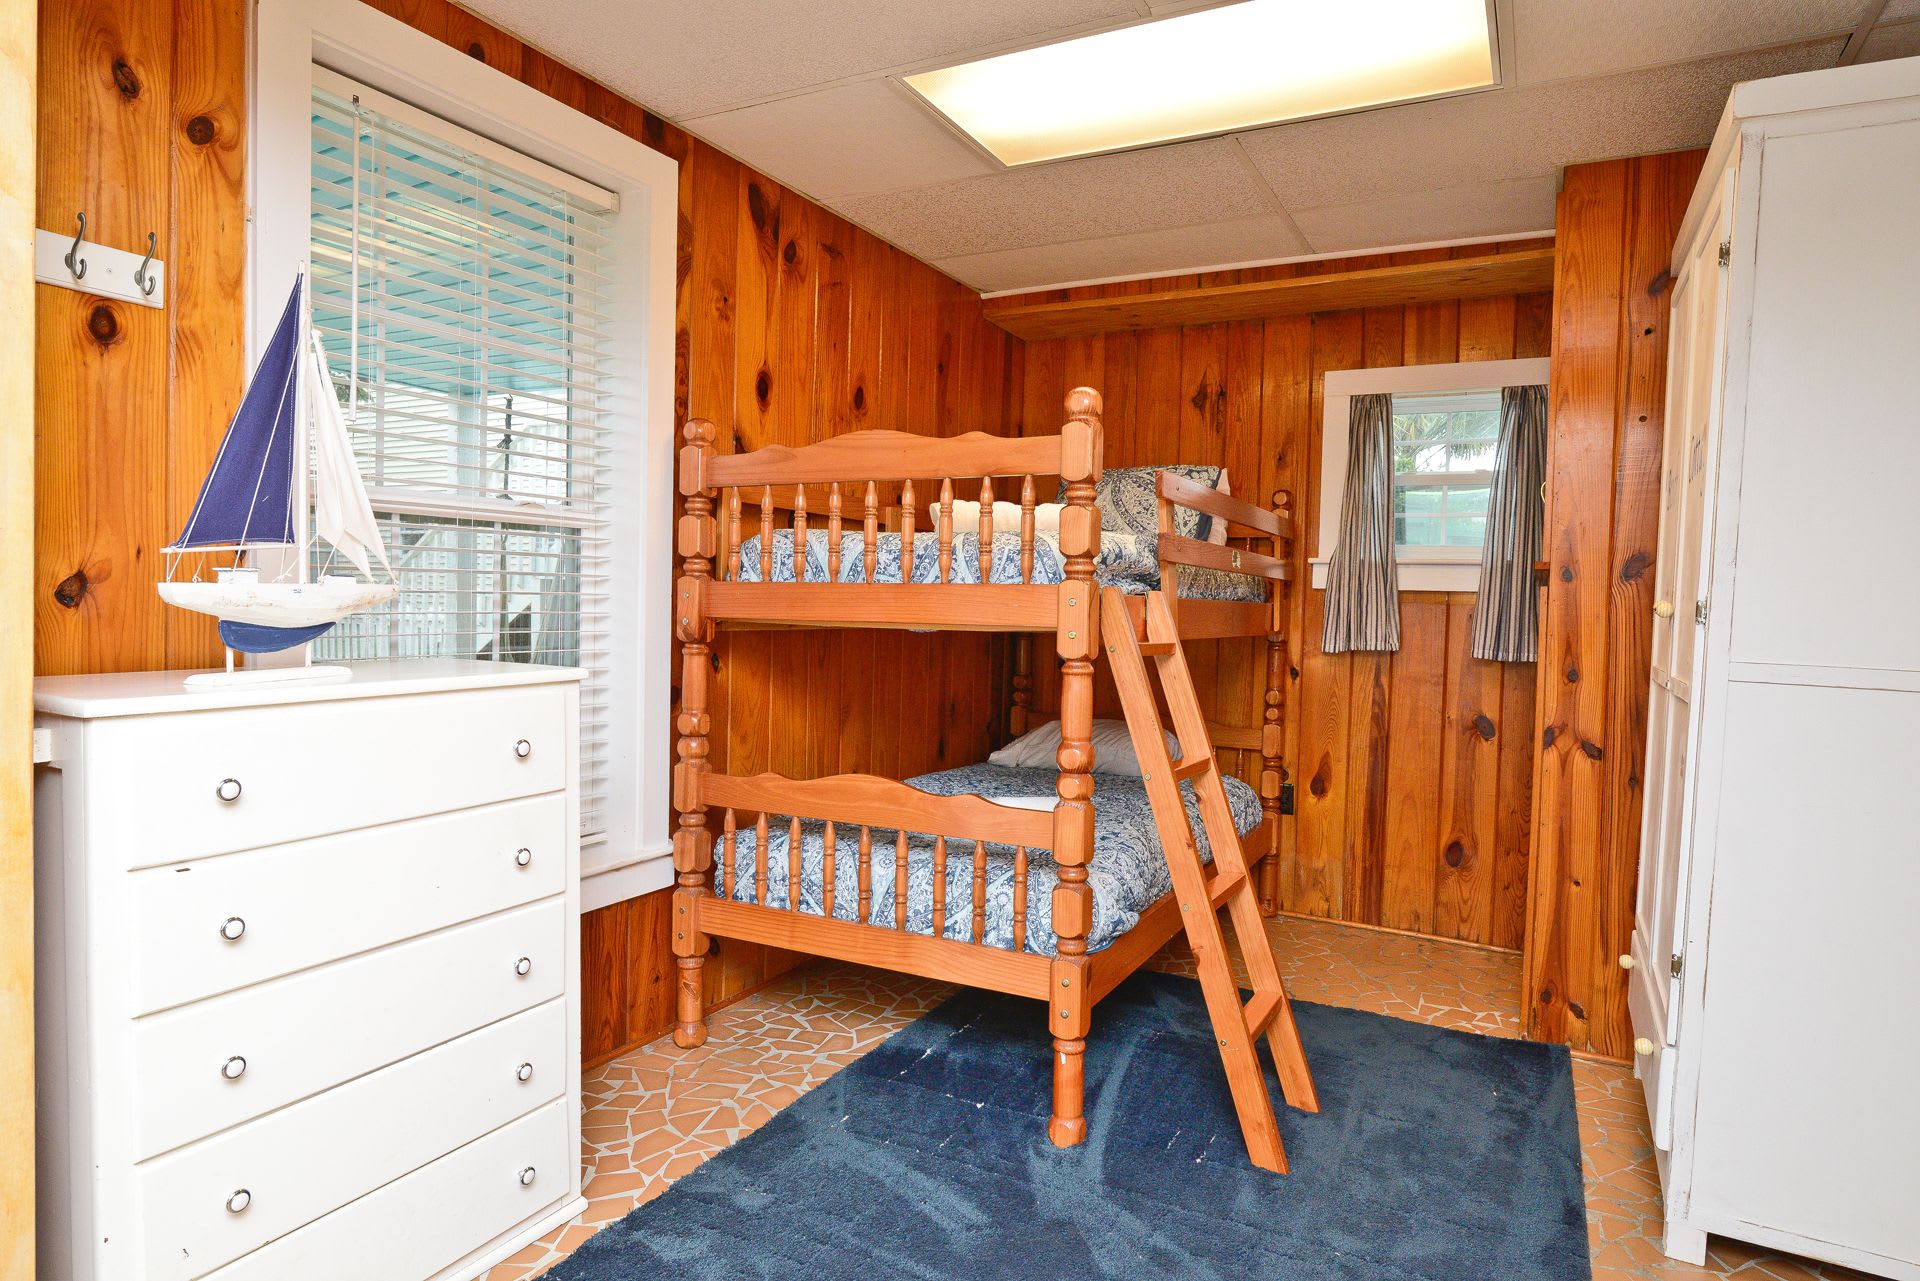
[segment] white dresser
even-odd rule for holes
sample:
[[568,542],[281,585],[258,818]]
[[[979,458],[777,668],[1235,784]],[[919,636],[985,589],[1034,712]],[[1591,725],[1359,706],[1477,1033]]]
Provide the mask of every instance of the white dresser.
[[1676,246],[1660,547],[1656,576],[1645,815],[1628,1002],[1663,1182],[1667,1253],[1698,1264],[1713,1232],[1894,1277],[1920,1278],[1920,1039],[1911,1008],[1920,984],[1920,747],[1920,571],[1916,570],[1914,479],[1920,464],[1920,58],[1745,83],[1735,89]]
[[52,765],[39,771],[36,796],[40,1275],[46,1281],[419,1281],[472,1277],[580,1210],[578,936],[578,676],[572,668],[427,660],[356,665],[351,682],[186,693],[176,672],[41,679],[36,685],[37,723],[52,734]]

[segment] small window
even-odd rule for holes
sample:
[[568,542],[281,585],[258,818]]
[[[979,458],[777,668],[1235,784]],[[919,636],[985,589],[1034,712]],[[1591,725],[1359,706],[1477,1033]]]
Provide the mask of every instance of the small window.
[[1397,548],[1478,549],[1483,543],[1499,426],[1500,394],[1498,388],[1438,394],[1394,395],[1392,420],[1394,537]]

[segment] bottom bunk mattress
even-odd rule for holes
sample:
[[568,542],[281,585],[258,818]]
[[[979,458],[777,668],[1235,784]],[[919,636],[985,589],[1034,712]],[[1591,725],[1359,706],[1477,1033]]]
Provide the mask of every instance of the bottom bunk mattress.
[[[1136,924],[1143,912],[1172,889],[1172,878],[1163,855],[1144,783],[1138,777],[1095,774],[1096,846],[1087,872],[1094,905],[1087,945],[1090,952],[1107,947]],[[1054,791],[1058,772],[1050,768],[1016,768],[979,764],[923,775],[906,781],[920,790],[940,795],[976,794],[995,799],[1049,797]],[[984,944],[1011,950],[1014,930],[1015,850],[1010,846],[987,844]],[[1026,951],[1049,955],[1055,951],[1050,902],[1059,875],[1050,851],[1030,849],[1026,901]],[[972,841],[947,841],[945,938],[972,940],[974,852]],[[908,838],[906,885],[908,931],[933,935],[934,838],[913,832]],[[838,823],[835,833],[834,918],[858,921],[859,827]],[[895,830],[871,830],[871,922],[891,927],[895,919],[894,874]],[[824,916],[825,823],[805,820],[801,826],[801,911]],[[766,903],[784,909],[788,903],[789,819],[769,813]],[[733,900],[757,902],[756,833],[744,825],[735,837]],[[1258,828],[1263,815],[1256,791],[1241,779],[1224,778],[1235,825],[1244,836]],[[1204,860],[1211,860],[1192,784],[1182,784],[1183,799]],[[715,851],[714,891],[725,895],[724,848]]]

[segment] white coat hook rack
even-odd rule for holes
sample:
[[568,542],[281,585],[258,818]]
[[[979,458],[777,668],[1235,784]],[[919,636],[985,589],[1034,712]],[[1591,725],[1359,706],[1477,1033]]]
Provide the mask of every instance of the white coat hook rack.
[[35,279],[43,283],[154,308],[165,307],[165,264],[155,257],[158,233],[148,232],[145,254],[113,248],[87,239],[88,218],[83,210],[76,214],[77,232],[67,233],[35,229]]

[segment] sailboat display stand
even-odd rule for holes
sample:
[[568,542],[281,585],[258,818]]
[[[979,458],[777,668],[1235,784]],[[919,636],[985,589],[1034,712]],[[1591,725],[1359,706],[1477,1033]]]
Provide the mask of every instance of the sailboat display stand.
[[[236,668],[235,653],[268,654],[305,646],[343,619],[392,601],[399,592],[347,433],[321,344],[305,313],[302,278],[298,280],[228,429],[183,532],[165,551],[166,579],[157,586],[163,601],[218,619],[227,670],[190,675],[186,687],[204,689],[248,684],[350,680],[351,668],[311,663],[303,647],[301,665]],[[234,552],[235,566],[217,569],[215,581],[175,581],[181,559],[190,553]],[[315,537],[322,537],[362,575],[323,574],[317,582],[304,581]],[[274,580],[262,582],[260,568],[243,563],[263,551],[278,552],[287,563]],[[308,453],[312,453],[312,533],[301,540],[296,516],[305,502]],[[374,561],[385,570],[385,582],[375,581]]]

